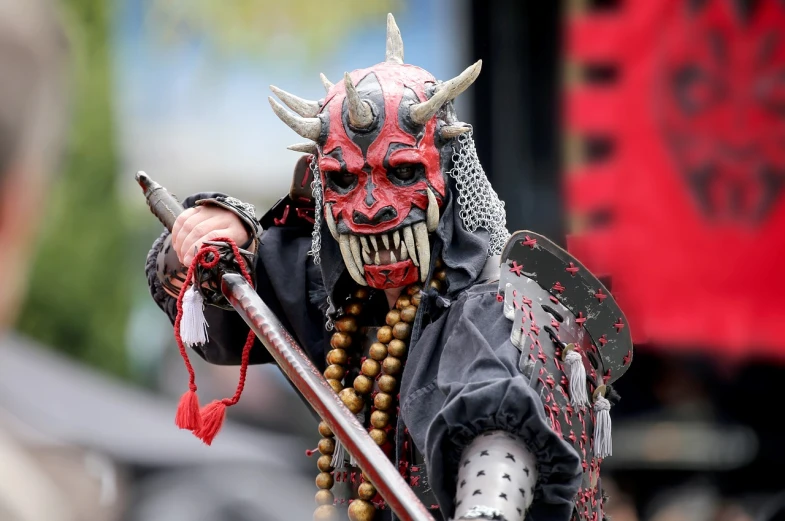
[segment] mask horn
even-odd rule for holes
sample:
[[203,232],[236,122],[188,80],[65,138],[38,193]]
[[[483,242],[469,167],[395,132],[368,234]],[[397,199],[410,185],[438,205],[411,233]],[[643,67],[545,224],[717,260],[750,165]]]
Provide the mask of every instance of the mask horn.
[[316,142],[320,137],[322,129],[322,123],[320,119],[315,117],[302,117],[296,116],[287,111],[281,104],[271,97],[267,97],[273,110],[278,117],[293,130],[301,136]]
[[270,89],[293,111],[303,117],[313,117],[317,115],[320,108],[318,102],[304,99],[289,93],[270,84]]
[[348,104],[349,120],[351,126],[357,129],[366,129],[372,124],[374,119],[372,111],[368,103],[362,100],[353,83],[348,73],[345,73],[344,79],[345,81],[347,104]]
[[410,107],[410,116],[414,122],[423,125],[435,115],[445,103],[454,99],[468,88],[478,77],[481,69],[482,61],[480,60],[474,64],[465,69],[460,75],[437,86],[437,91],[430,99],[421,103],[415,104]]
[[287,149],[298,152],[315,155],[318,153],[318,148],[315,142],[309,142],[307,143],[300,143],[291,145],[287,147]]
[[386,56],[385,61],[394,63],[403,64],[404,56],[404,47],[400,31],[392,14],[388,12],[387,21],[386,48]]
[[467,126],[457,125],[443,125],[440,130],[440,134],[443,139],[448,140],[456,137],[462,134],[471,130],[471,127]]
[[320,73],[320,78],[326,91],[329,92],[329,90],[335,85],[322,73]]

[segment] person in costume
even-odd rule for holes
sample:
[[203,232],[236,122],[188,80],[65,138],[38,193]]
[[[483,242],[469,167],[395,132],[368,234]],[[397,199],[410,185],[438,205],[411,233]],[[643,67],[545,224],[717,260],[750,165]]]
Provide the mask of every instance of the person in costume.
[[[232,240],[249,266],[257,291],[306,351],[345,404],[368,429],[436,519],[589,519],[602,519],[603,496],[599,476],[600,461],[611,452],[609,408],[614,395],[610,386],[629,366],[632,348],[624,318],[607,290],[578,261],[545,238],[530,232],[507,232],[504,207],[488,181],[476,155],[470,126],[458,120],[452,101],[473,83],[482,69],[479,61],[449,81],[438,81],[423,69],[404,63],[404,46],[394,18],[388,15],[386,60],[369,68],[353,71],[335,85],[322,76],[326,97],[314,102],[271,87],[285,107],[270,97],[271,106],[280,119],[308,142],[289,147],[305,154],[297,164],[292,189],[259,221],[252,206],[224,194],[202,193],[187,198],[171,234],[163,232],[148,255],[147,274],[154,299],[174,322],[178,314],[177,299],[190,266],[204,242]],[[389,520],[393,515],[328,427],[321,422],[315,519]],[[214,289],[215,283],[199,277],[193,292],[205,301],[206,336],[190,333],[192,348],[209,363],[238,365],[249,328]],[[257,340],[251,351],[249,363],[270,363],[271,358]],[[214,435],[195,430],[208,444]]]

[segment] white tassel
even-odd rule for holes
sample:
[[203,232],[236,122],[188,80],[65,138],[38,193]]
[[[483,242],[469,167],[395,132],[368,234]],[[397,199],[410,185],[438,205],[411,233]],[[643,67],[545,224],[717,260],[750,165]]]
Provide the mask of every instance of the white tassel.
[[343,468],[345,463],[345,449],[340,441],[336,436],[335,441],[335,448],[331,462],[331,466],[336,469]]
[[570,349],[566,354],[564,358],[565,366],[564,370],[569,380],[569,387],[571,402],[573,406],[587,406],[589,402],[587,390],[586,373],[583,361],[583,357],[574,349]]
[[596,398],[594,405],[595,414],[594,433],[594,446],[597,458],[604,458],[612,454],[611,421],[609,411],[611,407],[610,402],[604,396],[600,395]]
[[[339,439],[336,436],[335,441],[335,448],[332,460],[331,461],[331,466],[336,469],[343,468],[346,462],[346,454],[348,453],[343,446]],[[352,466],[359,466],[354,456],[349,453],[349,464]],[[364,413],[361,412],[356,415],[358,422],[362,425],[364,422]]]
[[193,284],[186,292],[183,298],[183,313],[180,325],[180,335],[183,342],[188,346],[203,345],[207,343],[208,339],[208,335],[207,331],[208,325],[203,313],[204,303],[202,295],[194,289]]
[[[365,417],[365,413],[361,412],[356,415],[356,417],[358,421],[361,425],[364,425]],[[351,453],[349,453],[350,459],[350,465],[358,468],[359,464],[355,458]]]

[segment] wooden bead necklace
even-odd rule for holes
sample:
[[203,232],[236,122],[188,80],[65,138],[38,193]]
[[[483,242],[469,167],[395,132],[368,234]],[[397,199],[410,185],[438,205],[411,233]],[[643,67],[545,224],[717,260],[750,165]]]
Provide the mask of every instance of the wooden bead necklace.
[[[349,363],[360,358],[365,333],[356,323],[371,292],[365,287],[357,287],[343,306],[343,313],[335,321],[335,331],[330,340],[331,350],[326,354],[327,367],[324,372],[325,378],[351,412],[358,415],[371,405],[369,434],[380,447],[386,444],[397,414],[397,390],[408,350],[408,341],[421,299],[421,285],[413,284],[404,289],[395,304],[385,317],[385,325],[378,329],[375,342],[370,346],[368,356],[359,363],[359,373],[350,383]],[[315,481],[319,489],[315,497],[317,508],[314,513],[314,521],[338,521],[339,515],[332,490],[334,483],[333,468],[333,457],[336,450],[336,439],[326,423],[322,421],[317,429],[322,437],[317,447],[321,455],[316,462],[320,472]],[[358,491],[359,498],[351,501],[347,509],[350,521],[372,521],[376,508],[371,501],[378,493],[363,471]],[[446,274],[441,261],[437,260],[435,274],[429,286],[440,292],[444,289]],[[354,345],[357,349],[351,356],[348,351]],[[378,389],[376,393],[374,383]]]

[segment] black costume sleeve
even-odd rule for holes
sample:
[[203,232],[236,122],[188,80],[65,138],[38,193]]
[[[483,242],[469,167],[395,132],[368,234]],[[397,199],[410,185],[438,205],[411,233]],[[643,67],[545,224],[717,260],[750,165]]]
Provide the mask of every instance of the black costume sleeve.
[[503,317],[502,304],[496,301],[496,288],[489,285],[479,285],[459,296],[442,316],[424,329],[415,352],[411,353],[407,366],[414,363],[416,373],[401,383],[404,387],[417,385],[405,390],[408,397],[402,408],[403,418],[416,444],[423,452],[429,472],[429,481],[443,512],[452,512],[460,454],[477,436],[489,431],[505,431],[518,436],[537,459],[538,481],[537,494],[530,513],[533,519],[569,519],[574,507],[574,498],[582,477],[581,460],[575,450],[553,431],[546,420],[543,402],[518,369],[520,353],[509,340],[509,322]]
[[[262,233],[255,269],[257,292],[260,296],[319,366],[323,365],[325,337],[322,316],[319,310],[310,304],[309,293],[319,286],[319,272],[307,252],[310,247],[310,235],[305,235],[301,229],[292,227],[274,227]],[[204,312],[208,325],[208,343],[192,347],[207,362],[220,365],[239,365],[244,344],[249,328],[236,312],[207,305]],[[157,259],[170,234],[166,230],[154,243],[147,257],[146,273],[152,297],[173,324],[176,317],[176,300],[166,292],[158,275]],[[257,338],[252,350],[250,362],[255,364],[272,362],[272,358]],[[200,193],[186,199],[183,203],[186,208],[192,207],[196,201],[223,195],[215,193]]]

